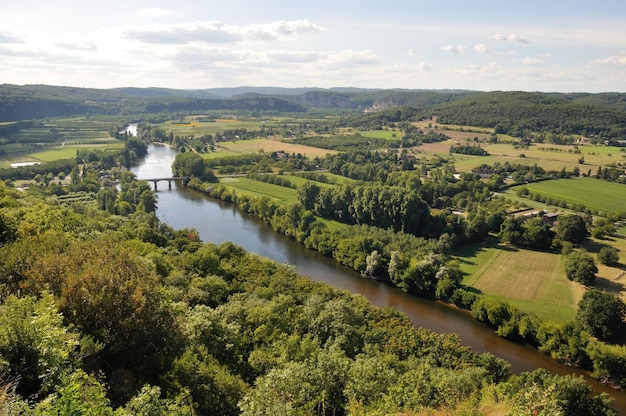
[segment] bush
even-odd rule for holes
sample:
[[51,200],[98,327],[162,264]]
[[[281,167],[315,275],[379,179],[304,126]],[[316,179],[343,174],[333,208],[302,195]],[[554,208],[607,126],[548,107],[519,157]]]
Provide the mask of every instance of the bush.
[[578,282],[588,286],[594,283],[598,269],[593,258],[587,253],[577,251],[573,251],[567,256],[565,264],[566,277],[570,280]]
[[613,247],[608,246],[602,248],[599,252],[597,257],[599,262],[605,265],[611,266],[619,264],[619,254],[617,249]]

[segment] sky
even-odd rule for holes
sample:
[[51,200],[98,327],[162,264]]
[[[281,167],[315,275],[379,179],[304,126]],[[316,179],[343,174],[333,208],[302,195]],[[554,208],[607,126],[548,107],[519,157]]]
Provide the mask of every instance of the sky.
[[101,88],[128,87],[157,87],[183,89],[198,89],[239,86],[396,88],[419,89],[515,90],[554,92],[626,92],[626,2],[622,0],[569,1],[503,0],[372,1],[334,0],[205,1],[193,0],[128,0],[86,1],[0,0],[0,84],[39,84]]

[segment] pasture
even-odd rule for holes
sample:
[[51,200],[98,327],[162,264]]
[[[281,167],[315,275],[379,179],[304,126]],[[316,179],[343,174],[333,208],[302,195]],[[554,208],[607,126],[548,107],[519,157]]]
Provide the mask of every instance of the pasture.
[[365,138],[380,138],[388,140],[401,140],[403,136],[403,132],[392,130],[370,130],[366,131],[361,131],[355,132]]
[[477,289],[486,295],[507,302],[523,311],[537,314],[540,318],[557,322],[566,322],[574,318],[578,302],[584,293],[585,288],[566,279],[562,256],[551,253],[520,249],[498,244],[494,240],[467,247],[455,254],[465,276],[463,284]]
[[[548,171],[559,171],[564,168],[571,173],[576,167],[583,173],[596,173],[598,167],[602,166],[626,164],[626,153],[624,149],[610,146],[584,145],[577,146],[569,145],[534,144],[526,147],[519,147],[507,141],[494,144],[484,142],[479,144],[491,155],[487,156],[449,155],[454,158],[455,167],[458,172],[469,172],[482,164],[492,165],[496,163],[503,164],[507,162],[514,165],[518,164],[530,166],[536,164]],[[434,143],[426,143],[414,149],[426,155],[437,154],[449,154],[450,147],[457,144],[474,143],[473,138],[477,136],[479,140],[486,140],[490,135],[477,133],[442,130],[435,130],[450,136],[450,140]],[[580,158],[584,158],[584,163],[580,163]]]
[[[527,188],[530,192],[551,197],[555,200],[563,200],[572,204],[581,204],[595,211],[610,213],[617,213],[626,211],[626,185],[617,183],[609,182],[592,178],[582,177],[578,178],[553,180],[520,185]],[[504,194],[514,193],[520,186],[510,188]]]
[[296,189],[271,184],[243,177],[229,177],[220,179],[220,183],[221,183],[235,189],[237,194],[245,194],[255,196],[255,197],[266,196],[271,198],[281,205],[289,205],[297,202],[297,193]]
[[[621,227],[616,230],[615,235],[606,237],[602,239],[591,238],[582,244],[583,249],[585,250],[595,258],[598,271],[594,287],[611,292],[619,296],[626,302],[626,227]],[[608,266],[600,263],[596,257],[601,248],[606,246],[611,246],[618,250],[619,258],[619,264],[612,266]]]
[[335,151],[291,143],[287,141],[281,141],[270,139],[256,139],[252,140],[240,140],[232,142],[219,142],[220,148],[236,153],[256,153],[263,152],[267,153],[283,151],[290,154],[300,154],[309,158],[323,157],[329,154],[333,154],[338,153]]
[[168,133],[172,133],[176,136],[198,137],[206,135],[210,135],[221,134],[229,130],[239,129],[256,130],[267,123],[272,124],[272,119],[262,118],[248,118],[244,119],[230,118],[204,119],[197,117],[188,117],[183,120],[174,121],[170,121],[160,124],[159,127]]
[[49,162],[64,159],[70,159],[76,157],[78,148],[79,149],[115,150],[120,149],[125,145],[120,141],[114,140],[113,142],[109,142],[86,145],[70,145],[48,148],[44,150],[27,154],[29,157],[44,162]]

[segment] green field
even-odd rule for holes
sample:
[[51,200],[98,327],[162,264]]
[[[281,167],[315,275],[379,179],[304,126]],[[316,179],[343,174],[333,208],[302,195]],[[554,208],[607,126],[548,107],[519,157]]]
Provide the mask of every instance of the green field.
[[79,145],[58,147],[45,149],[45,150],[28,154],[29,157],[45,162],[47,162],[64,159],[70,159],[76,157],[76,153],[77,149],[90,149],[109,150],[120,149],[123,147],[123,143],[116,140],[115,142],[103,144],[85,145]]
[[[468,172],[482,164],[492,165],[496,163],[503,164],[507,162],[513,165],[519,164],[528,166],[537,165],[548,171],[559,171],[564,168],[571,173],[577,167],[581,173],[595,173],[599,167],[615,164],[626,163],[626,154],[621,147],[586,145],[576,146],[568,145],[534,144],[524,148],[517,147],[510,143],[500,143],[494,144],[482,143],[481,146],[491,155],[487,156],[447,155],[453,157],[456,170],[460,172]],[[426,143],[416,149],[426,155],[435,154],[448,154],[451,146],[460,143],[465,143],[467,138],[454,138],[445,142],[433,143]],[[579,163],[580,157],[584,158],[584,164]],[[442,133],[449,134],[448,130]]]
[[463,284],[477,289],[487,296],[507,302],[523,311],[533,313],[543,319],[558,322],[566,322],[574,318],[578,302],[584,289],[580,286],[566,279],[561,256],[557,254],[520,249],[500,245],[492,240],[481,244],[467,247],[455,254],[465,276]]
[[28,144],[14,143],[8,143],[10,144],[0,145],[0,150],[2,150],[6,156],[15,153],[22,153],[34,150],[33,146],[27,145]]
[[236,156],[242,154],[239,152],[235,152],[222,147],[218,147],[216,151],[214,151],[206,153],[201,153],[200,156],[204,159],[213,159],[223,157],[232,156]]
[[593,210],[611,213],[617,213],[626,211],[626,185],[590,178],[575,178],[573,179],[567,179],[553,180],[531,183],[510,188],[505,194],[514,193],[521,186],[526,187],[530,192],[552,197],[553,199],[566,201],[572,204],[581,204]]
[[219,143],[220,148],[228,150],[237,153],[257,153],[262,152],[267,153],[283,151],[290,154],[300,154],[308,158],[323,157],[329,154],[333,154],[337,153],[336,151],[292,143],[288,141],[283,141],[271,139],[254,139],[252,140],[239,140],[232,142]]
[[403,138],[403,133],[399,131],[389,130],[371,130],[367,131],[358,131],[357,133],[364,137],[369,138],[380,138],[388,140],[399,140]]
[[[318,172],[327,178],[329,183],[314,181],[317,185],[322,186],[328,186],[337,185],[350,184],[358,181],[339,175],[334,174],[329,172]],[[289,178],[292,182],[299,186],[305,182],[311,180],[298,176],[298,174],[285,174],[285,177]],[[294,178],[294,180],[291,179]]]
[[238,194],[245,194],[252,195],[257,197],[262,196],[267,196],[273,199],[281,205],[285,205],[292,204],[297,202],[297,191],[294,189],[262,182],[243,177],[235,177],[231,178],[223,178],[219,182],[235,189]]
[[205,135],[214,135],[217,133],[223,133],[229,130],[238,129],[255,130],[266,123],[266,119],[248,119],[244,120],[230,119],[218,119],[208,122],[197,120],[172,121],[161,124],[159,127],[169,133],[180,136],[192,136],[199,137]]
[[117,140],[109,135],[108,132],[100,131],[71,131],[63,133],[65,143],[68,144],[93,143],[98,143],[117,142]]

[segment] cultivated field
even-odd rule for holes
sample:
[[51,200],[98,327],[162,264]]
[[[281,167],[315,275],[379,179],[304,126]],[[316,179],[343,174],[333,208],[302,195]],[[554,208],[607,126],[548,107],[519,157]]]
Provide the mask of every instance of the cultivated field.
[[262,196],[267,196],[273,199],[278,203],[282,205],[292,204],[297,202],[297,191],[294,189],[262,182],[243,177],[234,177],[230,178],[221,178],[219,182],[235,189],[238,194],[245,194],[252,195],[257,197]]
[[202,121],[188,118],[183,121],[170,121],[159,125],[159,127],[168,133],[172,133],[176,136],[193,136],[197,137],[205,135],[214,135],[217,133],[223,133],[228,130],[238,129],[255,130],[262,126],[267,119],[251,119],[241,120],[233,118],[216,119],[211,121]]
[[[498,135],[499,139],[505,143],[489,144],[487,141],[491,135],[484,133],[479,133],[464,131],[438,129],[434,131],[448,135],[451,139],[443,142],[433,143],[426,143],[414,149],[428,156],[432,154],[447,155],[453,157],[458,172],[469,172],[482,164],[492,165],[496,162],[502,164],[506,162],[512,164],[537,165],[547,170],[559,171],[564,168],[571,173],[577,166],[581,173],[595,173],[600,166],[626,164],[626,149],[608,146],[584,145],[577,146],[569,145],[535,144],[523,148],[515,146],[509,136]],[[470,144],[477,143],[491,155],[487,156],[449,155],[450,146],[467,143],[469,139]],[[584,158],[584,163],[580,164],[580,158]],[[474,142],[474,137],[478,138],[479,142]]]
[[125,145],[121,142],[116,140],[114,142],[103,144],[79,145],[71,145],[52,148],[45,149],[45,150],[28,154],[29,157],[44,162],[48,162],[63,159],[70,159],[76,157],[78,149],[114,150],[121,149]]
[[466,274],[463,284],[476,288],[487,295],[503,300],[524,311],[535,313],[543,319],[565,322],[574,318],[577,305],[585,288],[566,279],[562,257],[557,254],[513,248],[508,246],[499,245],[493,242],[487,243],[466,248],[456,256],[460,263],[462,271]]
[[283,151],[290,154],[301,154],[309,158],[322,157],[326,156],[328,154],[333,154],[337,153],[336,151],[318,148],[270,139],[256,139],[254,140],[241,140],[233,142],[227,142],[219,143],[220,148],[228,150],[234,153],[258,153],[262,151],[267,153]]
[[[525,186],[530,192],[549,196],[556,200],[563,200],[573,204],[581,204],[593,210],[610,213],[617,213],[626,211],[626,185],[590,178],[584,178],[563,179],[531,183],[519,186]],[[512,187],[504,194],[514,193],[520,187]]]

